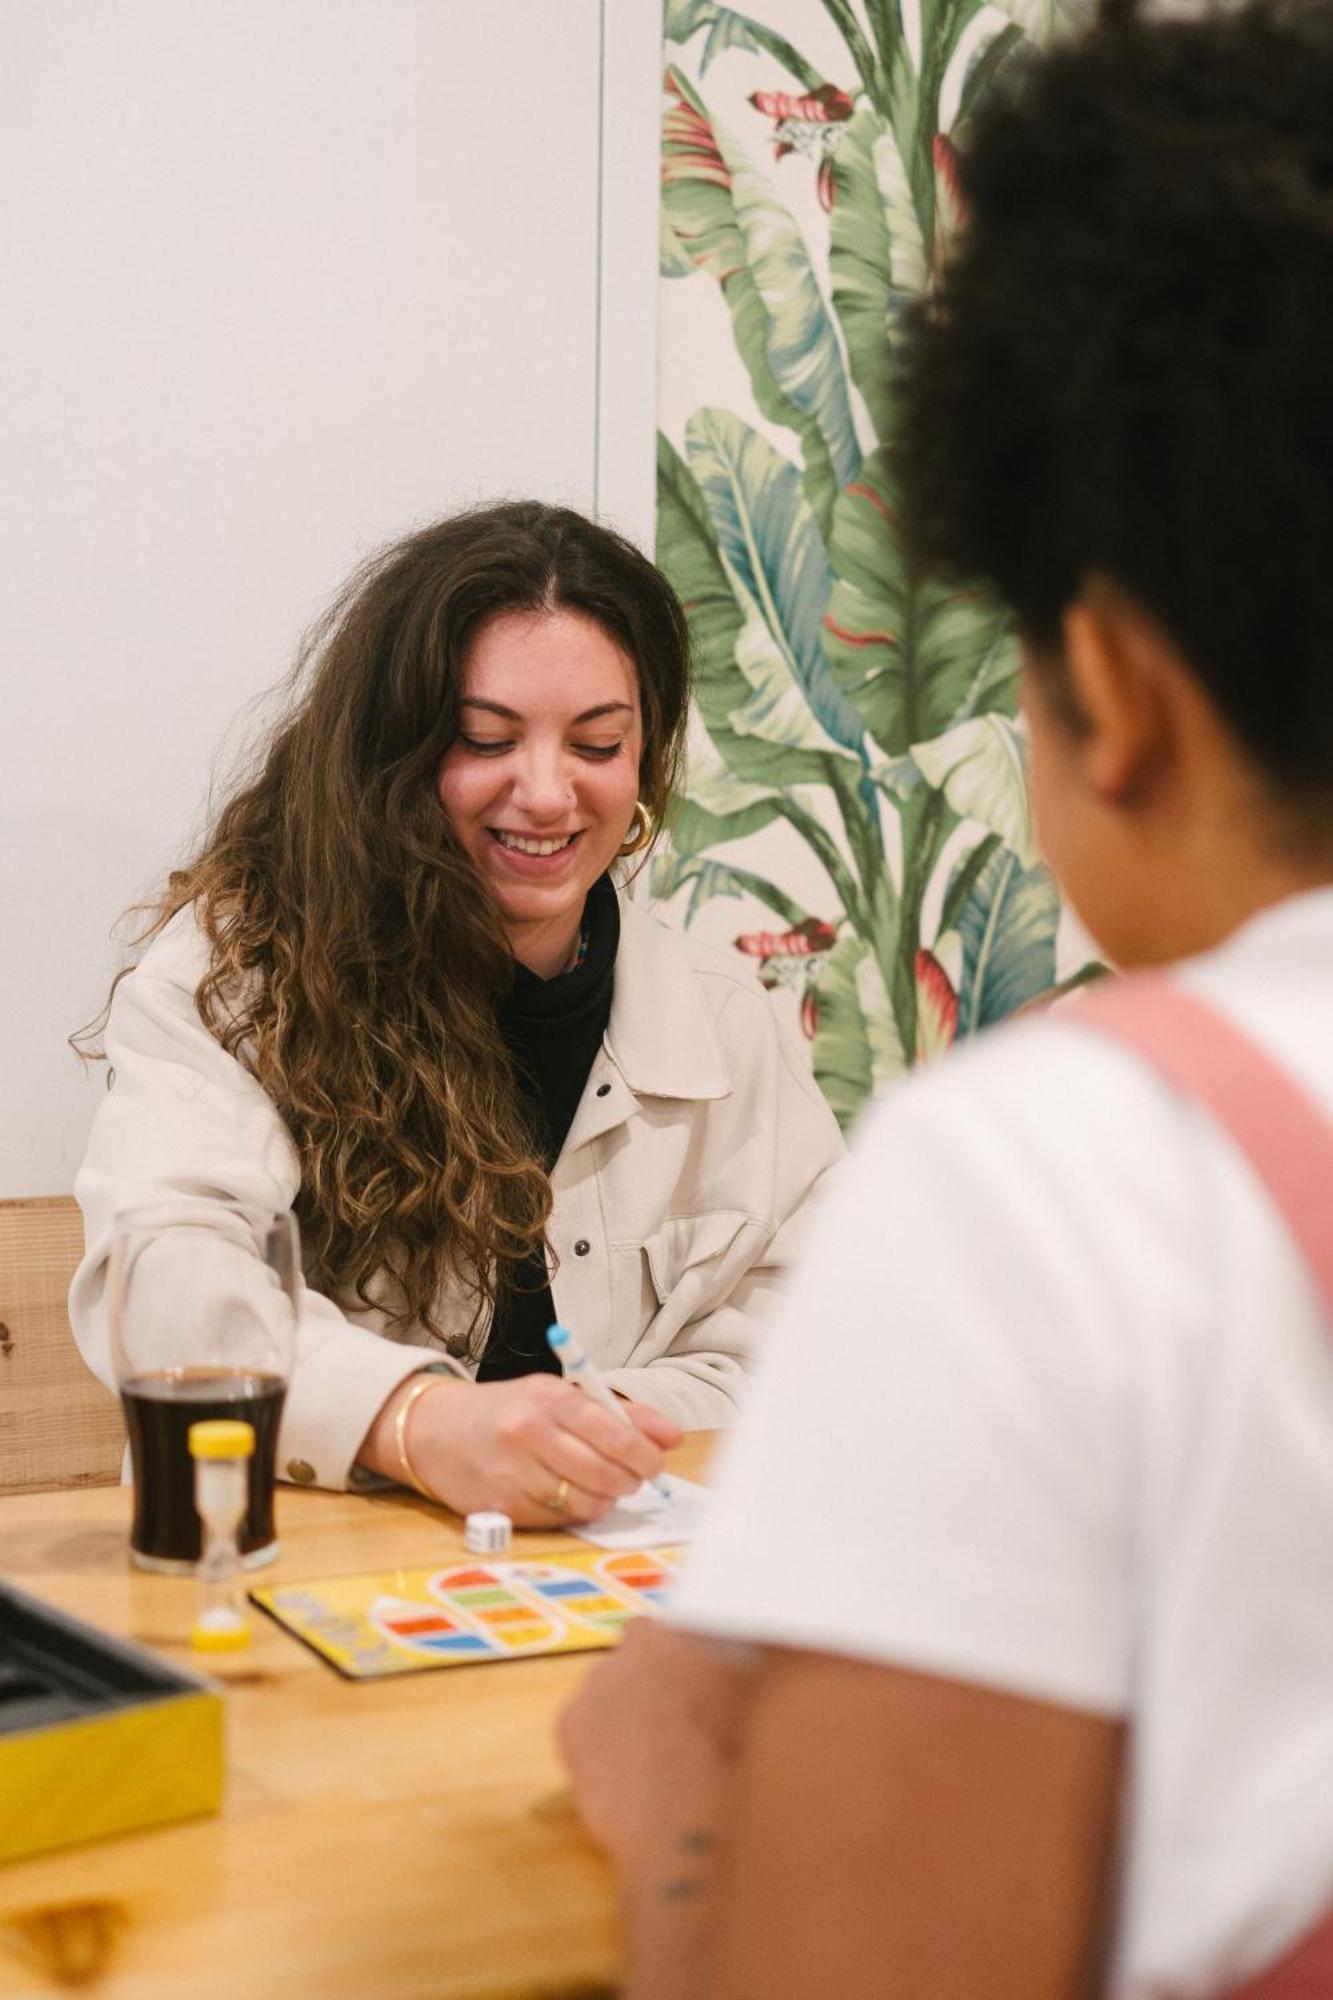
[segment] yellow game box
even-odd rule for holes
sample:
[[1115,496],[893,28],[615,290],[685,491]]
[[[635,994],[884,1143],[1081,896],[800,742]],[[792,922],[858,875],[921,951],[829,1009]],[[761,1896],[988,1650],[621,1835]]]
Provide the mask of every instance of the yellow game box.
[[218,1692],[136,1647],[115,1639],[4,1585],[0,1587],[0,1861],[215,1810],[220,1802],[223,1776],[222,1701]]

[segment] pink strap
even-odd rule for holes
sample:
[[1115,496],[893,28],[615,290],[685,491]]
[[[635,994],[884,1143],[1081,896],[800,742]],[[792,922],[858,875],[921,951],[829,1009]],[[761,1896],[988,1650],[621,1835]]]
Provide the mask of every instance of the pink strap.
[[1262,1971],[1242,1986],[1230,1989],[1220,2000],[1329,2000],[1333,1992],[1333,1915],[1332,1911],[1315,1929],[1307,1933],[1287,1956]]
[[[1091,995],[1067,1016],[1108,1031],[1132,1047],[1172,1083],[1207,1106],[1251,1162],[1298,1243],[1333,1316],[1333,1125],[1277,1065],[1207,1004],[1155,974],[1133,978]],[[1285,1956],[1221,2000],[1330,2000],[1333,1995],[1333,1914],[1332,1910]]]
[[1249,1159],[1301,1249],[1329,1310],[1333,1314],[1333,1124],[1268,1056],[1204,1002],[1158,975],[1143,975],[1093,993],[1066,1017],[1098,1027],[1129,1043],[1175,1086],[1204,1103]]

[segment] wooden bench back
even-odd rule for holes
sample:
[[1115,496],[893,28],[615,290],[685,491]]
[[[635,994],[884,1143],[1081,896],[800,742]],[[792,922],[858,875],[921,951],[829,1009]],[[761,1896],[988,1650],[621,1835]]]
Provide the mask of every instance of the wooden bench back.
[[81,1217],[72,1197],[0,1200],[0,1494],[118,1481],[125,1435],[118,1400],[89,1371],[73,1340],[67,1313],[68,1286],[84,1250]]

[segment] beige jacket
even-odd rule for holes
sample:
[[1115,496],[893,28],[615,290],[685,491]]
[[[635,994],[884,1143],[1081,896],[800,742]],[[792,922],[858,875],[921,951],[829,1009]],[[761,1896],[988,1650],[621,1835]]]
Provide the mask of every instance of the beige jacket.
[[[692,1429],[724,1425],[735,1415],[748,1355],[771,1316],[776,1288],[792,1254],[798,1213],[843,1149],[834,1119],[766,996],[740,961],[664,926],[624,897],[610,1021],[553,1175],[554,1305],[612,1384]],[[204,941],[190,912],[170,924],[117,989],[105,1040],[115,1083],[98,1112],[76,1185],[89,1247],[71,1288],[70,1320],[93,1372],[112,1381],[104,1294],[110,1222],[117,1209],[218,1189],[256,1211],[291,1208],[299,1187],[299,1160],[286,1126],[257,1081],[206,1031],[193,1000],[205,963]],[[349,1484],[358,1447],[381,1404],[402,1379],[429,1361],[455,1368],[419,1326],[388,1335],[380,1313],[348,1311],[306,1286],[299,1310],[296,1363],[280,1437],[279,1470],[297,1481],[335,1487]]]

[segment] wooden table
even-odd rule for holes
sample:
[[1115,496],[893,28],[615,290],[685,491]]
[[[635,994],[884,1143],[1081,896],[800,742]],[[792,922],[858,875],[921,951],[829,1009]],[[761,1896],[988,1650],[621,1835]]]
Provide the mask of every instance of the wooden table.
[[[0,1996],[30,1999],[74,1988],[106,2000],[434,2000],[440,1995],[586,1995],[610,1990],[616,1957],[610,1876],[572,1813],[553,1738],[553,1721],[596,1655],[563,1656],[351,1684],[259,1613],[248,1653],[214,1658],[207,1670],[227,1688],[227,1783],[221,1814],[0,1866]],[[128,1491],[105,1487],[0,1500],[0,1576],[25,1591],[197,1669],[187,1638],[194,1600],[194,1581],[141,1574],[127,1565]],[[403,1492],[368,1498],[281,1488],[277,1499],[281,1553],[264,1582],[448,1562],[463,1553],[458,1519]],[[702,1470],[710,1440],[702,1434],[686,1440],[671,1465],[689,1476]],[[514,1552],[537,1557],[572,1545],[567,1537],[523,1533]]]

